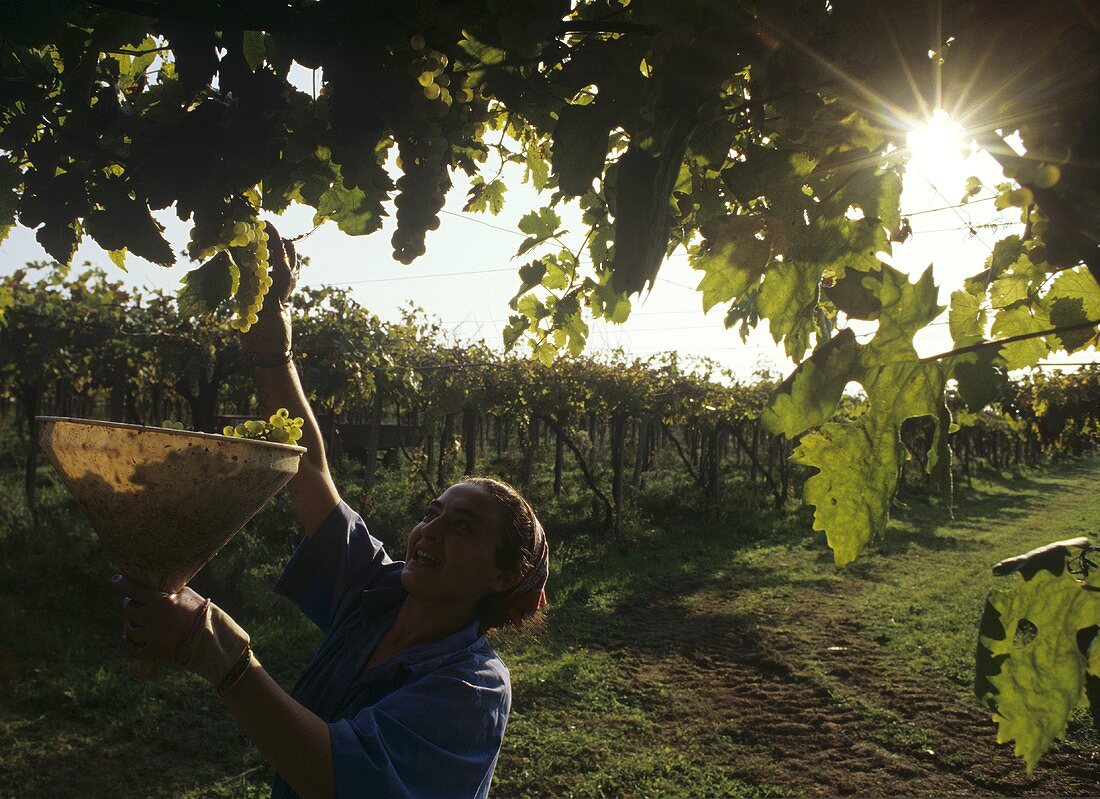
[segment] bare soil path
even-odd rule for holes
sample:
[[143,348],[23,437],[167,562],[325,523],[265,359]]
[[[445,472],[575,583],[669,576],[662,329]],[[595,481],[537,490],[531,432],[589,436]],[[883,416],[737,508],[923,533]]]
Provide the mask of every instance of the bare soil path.
[[889,553],[863,570],[862,577],[808,579],[782,602],[758,599],[762,585],[777,585],[791,577],[787,563],[729,570],[717,581],[684,586],[648,601],[631,603],[616,610],[614,627],[581,624],[572,631],[589,646],[610,650],[646,694],[645,705],[656,723],[678,741],[688,741],[717,767],[726,768],[751,783],[813,796],[984,796],[989,795],[1100,796],[1100,749],[1086,733],[1086,745],[1056,744],[1030,776],[1009,745],[997,745],[995,725],[961,678],[950,679],[933,669],[913,669],[900,646],[868,615],[866,594],[892,582],[913,593],[916,604],[929,599],[919,595],[920,574],[961,556],[953,548],[984,565],[979,579],[985,579],[993,556],[983,552],[984,536],[1008,538],[1063,513],[1074,514],[1069,523],[1100,520],[1100,503],[1093,489],[1095,473],[1068,480],[1057,493],[1035,484],[1032,497],[1021,494],[1009,517],[989,520],[987,511],[963,512],[955,531],[973,528],[975,537],[901,555]]

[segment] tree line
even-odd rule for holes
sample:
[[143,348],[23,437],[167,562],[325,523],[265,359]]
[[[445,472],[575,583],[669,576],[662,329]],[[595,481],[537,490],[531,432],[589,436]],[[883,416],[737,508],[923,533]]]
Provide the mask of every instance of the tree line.
[[[797,440],[767,432],[759,418],[775,383],[765,377],[745,384],[707,360],[686,363],[674,351],[646,359],[571,357],[548,366],[538,361],[502,355],[482,342],[458,342],[419,309],[408,309],[399,322],[383,322],[341,288],[302,289],[294,299],[296,359],[331,452],[348,454],[363,462],[363,489],[371,490],[380,468],[404,468],[431,493],[460,476],[490,467],[524,488],[530,488],[537,469],[546,469],[548,489],[558,496],[569,473],[591,494],[595,518],[607,529],[617,529],[629,490],[638,488],[654,469],[675,469],[695,488],[707,512],[718,509],[724,486],[731,477],[751,482],[778,507],[797,495],[808,471],[788,461]],[[0,424],[17,424],[25,441],[26,499],[34,508],[38,449],[31,431],[36,415],[63,415],[156,425],[168,418],[183,421],[197,431],[218,432],[226,421],[255,413],[254,383],[234,330],[181,315],[172,296],[127,288],[96,268],[73,271],[58,264],[36,263],[15,271],[0,283],[7,304],[0,326]],[[966,477],[978,463],[1005,466],[1091,452],[1100,442],[1100,370],[1088,369],[1072,374],[1040,374],[1010,382],[1008,392],[983,409],[969,410],[955,397],[957,472]],[[922,481],[933,432],[927,420],[913,419],[901,431],[906,450],[914,456],[903,473]],[[863,399],[846,395],[842,412],[853,420],[865,411]]]

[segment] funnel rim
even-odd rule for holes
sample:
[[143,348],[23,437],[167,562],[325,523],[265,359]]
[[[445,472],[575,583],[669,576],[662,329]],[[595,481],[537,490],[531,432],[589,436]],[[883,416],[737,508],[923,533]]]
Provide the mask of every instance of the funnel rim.
[[307,449],[298,445],[240,437],[230,437],[215,433],[174,429],[153,425],[134,424],[74,417],[36,416],[34,422],[66,422],[97,426],[144,431],[155,431],[175,435],[181,435],[206,439],[226,440],[247,442],[301,454],[305,454]]

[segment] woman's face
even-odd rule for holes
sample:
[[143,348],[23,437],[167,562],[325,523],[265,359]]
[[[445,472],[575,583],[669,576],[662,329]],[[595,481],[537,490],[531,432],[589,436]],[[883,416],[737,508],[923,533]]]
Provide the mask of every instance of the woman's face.
[[423,518],[410,533],[402,582],[411,595],[423,599],[442,600],[474,606],[489,593],[506,590],[515,584],[518,575],[501,572],[496,557],[507,522],[504,511],[493,497],[475,485],[460,483],[451,487],[429,505]]

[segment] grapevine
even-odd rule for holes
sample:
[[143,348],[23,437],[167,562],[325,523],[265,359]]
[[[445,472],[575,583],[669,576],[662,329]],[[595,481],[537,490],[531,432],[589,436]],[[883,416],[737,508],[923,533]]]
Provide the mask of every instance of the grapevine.
[[[967,406],[983,407],[997,396],[1009,372],[1031,367],[1055,349],[1075,353],[1098,343],[1100,261],[1096,244],[1100,126],[1093,3],[999,4],[991,0],[937,5],[937,14],[867,14],[873,3],[747,3],[724,0],[393,2],[381,13],[347,4],[36,3],[12,0],[0,53],[0,241],[15,223],[27,226],[54,260],[68,264],[87,235],[121,264],[128,253],[169,267],[176,258],[153,212],[170,208],[194,226],[190,256],[207,262],[189,273],[178,299],[184,316],[204,316],[232,302],[234,328],[247,331],[260,309],[267,276],[257,217],[301,202],[351,236],[379,231],[389,199],[397,203],[394,257],[407,264],[423,252],[456,168],[476,178],[467,209],[499,212],[506,181],[478,171],[490,151],[526,169],[535,190],[551,189],[547,206],[529,222],[521,252],[558,245],[556,205],[576,201],[587,211],[586,264],[561,280],[561,252],[519,267],[521,286],[505,336],[508,347],[522,338],[544,359],[585,346],[587,314],[622,322],[631,297],[652,285],[667,254],[682,246],[698,275],[704,310],[724,309],[726,324],[746,331],[762,322],[800,368],[776,393],[762,418],[766,430],[799,442],[794,462],[814,470],[803,499],[816,507],[815,528],[848,543],[838,563],[855,557],[884,532],[905,452],[902,427],[923,418],[935,428],[928,478],[949,494],[951,414],[943,399],[953,380]],[[932,271],[914,282],[878,257],[913,231],[900,214],[903,162],[892,155],[933,104],[955,110],[1009,179],[993,188],[997,210],[1018,210],[1025,231],[999,240],[983,269],[952,295],[950,330],[957,349],[938,358],[920,358],[911,343],[942,311]],[[868,395],[867,412],[855,420],[838,417],[844,384],[859,382]],[[870,342],[856,339],[850,318],[880,325]],[[294,64],[315,72],[309,90],[289,80]],[[396,186],[387,168],[393,146],[398,147]]]
[[284,408],[280,408],[265,421],[259,420],[250,420],[233,426],[229,425],[225,426],[222,431],[225,436],[294,444],[299,441],[302,436],[302,427],[305,420],[301,417],[290,417],[288,410]]

